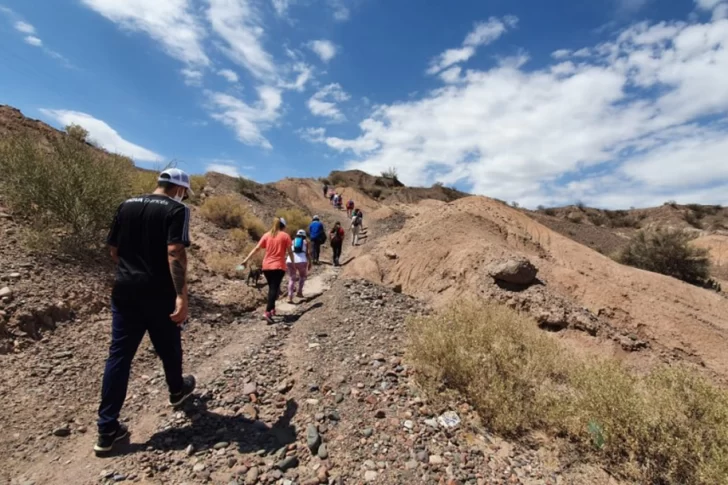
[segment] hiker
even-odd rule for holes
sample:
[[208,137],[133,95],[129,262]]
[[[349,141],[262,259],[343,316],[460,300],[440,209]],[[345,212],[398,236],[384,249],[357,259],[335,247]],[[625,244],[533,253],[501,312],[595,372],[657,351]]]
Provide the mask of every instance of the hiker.
[[314,215],[312,222],[309,226],[309,234],[312,245],[312,264],[319,264],[320,260],[320,251],[322,244],[324,244],[326,240],[326,233],[325,228],[318,215]]
[[337,195],[335,191],[332,191],[329,195],[329,200],[332,206],[334,205],[334,203],[336,196]]
[[353,199],[349,199],[346,205],[347,213],[347,217],[350,218],[352,217],[355,207],[355,205]]
[[328,197],[328,192],[329,188],[327,183],[324,183],[323,186],[323,194],[325,198]]
[[311,256],[305,230],[302,229],[297,232],[292,244],[293,260],[289,257],[287,260],[287,266],[289,278],[288,287],[288,303],[293,304],[294,302],[293,298],[296,282],[299,282],[297,297],[303,298],[303,289],[307,274],[311,267]]
[[342,209],[342,194],[337,194],[336,198],[335,199],[335,207],[340,210]]
[[190,209],[181,202],[191,194],[189,176],[181,170],[173,168],[163,171],[158,177],[157,188],[153,193],[128,199],[118,207],[107,240],[112,258],[116,264],[116,274],[111,299],[112,323],[111,342],[104,372],[98,418],[98,438],[93,450],[98,454],[112,451],[113,444],[129,435],[127,427],[118,420],[127,392],[131,364],[140,343],[147,332],[157,354],[162,361],[171,406],[180,406],[195,390],[195,379],[193,375],[183,376],[181,332],[188,318],[187,249],[190,245],[189,230]]
[[358,246],[359,235],[361,228],[362,224],[362,220],[359,214],[359,212],[355,212],[351,219],[351,224],[350,228],[352,232],[352,246]]
[[331,244],[333,252],[333,262],[334,266],[340,266],[340,260],[343,242],[345,235],[344,229],[342,228],[340,223],[337,221],[332,229],[329,234]]
[[269,232],[265,234],[243,262],[243,267],[259,250],[265,250],[265,255],[262,266],[263,273],[269,286],[267,305],[264,314],[265,320],[270,324],[274,323],[272,317],[276,315],[275,307],[276,301],[280,293],[280,287],[287,268],[286,261],[286,256],[293,261],[294,257],[292,249],[292,239],[284,230],[286,226],[286,222],[284,218],[275,217]]

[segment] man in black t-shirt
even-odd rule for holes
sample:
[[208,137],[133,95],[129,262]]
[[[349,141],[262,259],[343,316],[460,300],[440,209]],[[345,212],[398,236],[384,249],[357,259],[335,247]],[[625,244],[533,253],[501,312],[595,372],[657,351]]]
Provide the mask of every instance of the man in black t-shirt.
[[150,339],[163,363],[169,394],[169,405],[178,406],[193,393],[195,386],[194,376],[182,376],[181,331],[188,317],[188,298],[186,278],[187,264],[186,248],[190,246],[189,233],[190,210],[181,202],[191,192],[188,174],[178,169],[167,169],[160,174],[157,188],[154,193],[129,199],[119,206],[107,240],[112,257],[117,264],[115,283],[112,293],[112,339],[104,374],[98,424],[99,437],[94,449],[98,454],[111,451],[113,444],[128,435],[128,429],[117,421],[126,396],[132,360],[145,333],[149,332]]

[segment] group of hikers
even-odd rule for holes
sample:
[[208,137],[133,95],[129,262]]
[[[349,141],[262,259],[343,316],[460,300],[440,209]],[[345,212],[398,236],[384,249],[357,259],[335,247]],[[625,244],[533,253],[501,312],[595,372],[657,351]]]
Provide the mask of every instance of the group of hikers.
[[[110,453],[115,443],[129,436],[128,428],[118,420],[126,396],[132,360],[144,336],[147,332],[158,356],[162,359],[169,395],[169,406],[178,407],[193,394],[196,384],[194,376],[182,374],[182,353],[181,334],[188,320],[187,249],[190,245],[189,230],[190,210],[182,201],[193,195],[188,174],[176,168],[165,169],[159,176],[154,193],[125,200],[117,210],[107,240],[111,256],[116,264],[116,274],[111,301],[112,321],[111,344],[105,366],[98,417],[98,437],[94,449],[97,454]],[[332,248],[334,266],[341,266],[340,261],[345,232],[340,222],[336,222],[328,234],[318,215],[314,215],[308,229],[299,229],[293,238],[286,232],[287,224],[284,218],[275,217],[271,228],[243,261],[244,267],[257,252],[265,251],[262,270],[268,285],[268,295],[264,318],[272,324],[283,278],[288,273],[288,302],[293,303],[294,294],[302,298],[304,284],[313,265],[320,264],[321,246],[328,240]],[[364,216],[351,199],[347,205],[353,246],[358,244]],[[328,187],[324,185],[324,196],[328,197]],[[338,198],[340,209],[342,194],[335,194]]]

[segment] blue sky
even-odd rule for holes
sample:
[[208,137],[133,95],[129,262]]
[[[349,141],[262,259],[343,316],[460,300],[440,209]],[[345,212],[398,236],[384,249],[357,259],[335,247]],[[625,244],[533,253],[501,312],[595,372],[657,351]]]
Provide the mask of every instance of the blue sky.
[[407,0],[54,0],[52,10],[46,0],[0,0],[0,101],[60,128],[72,122],[84,126],[99,146],[133,157],[140,166],[155,167],[175,159],[180,167],[195,173],[213,170],[269,181],[289,176],[322,176],[335,169],[358,168],[375,173],[394,166],[404,182],[415,185],[444,184],[530,206],[566,204],[578,200],[604,207],[654,206],[665,201],[728,203],[728,0],[481,1],[433,2]]

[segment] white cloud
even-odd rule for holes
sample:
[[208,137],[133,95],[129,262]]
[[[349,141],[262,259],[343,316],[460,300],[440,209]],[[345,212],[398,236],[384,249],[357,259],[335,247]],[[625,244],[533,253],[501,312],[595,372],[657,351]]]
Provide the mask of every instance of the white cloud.
[[327,118],[333,122],[343,122],[346,118],[337,105],[337,103],[347,101],[350,97],[342,88],[338,83],[332,83],[322,88],[309,99],[307,105],[312,114]]
[[277,14],[282,17],[286,15],[288,10],[290,6],[293,2],[293,0],[271,0],[274,8]]
[[567,49],[560,49],[555,51],[551,54],[553,58],[558,59],[563,59],[570,56],[571,55],[571,51]]
[[343,22],[349,20],[350,16],[350,10],[344,3],[345,0],[330,0],[330,4],[333,10],[333,16],[336,21]]
[[250,0],[209,0],[208,19],[214,31],[226,42],[225,53],[235,62],[244,67],[257,78],[263,80],[270,80],[276,78],[277,70],[272,57],[263,46],[263,40],[265,33],[260,13]]
[[30,45],[38,47],[42,46],[42,41],[40,38],[33,36],[25,36],[24,41]]
[[722,2],[725,0],[695,0],[696,6],[700,9],[708,11],[711,11]]
[[320,127],[316,128],[312,127],[297,130],[297,132],[301,138],[307,141],[314,143],[323,143],[325,140],[325,128]]
[[126,140],[115,130],[105,122],[85,113],[75,111],[63,110],[41,109],[40,111],[46,116],[54,120],[64,127],[71,124],[76,124],[81,126],[88,131],[90,140],[110,152],[127,156],[135,160],[154,162],[159,162],[163,161],[163,157],[156,153]]
[[[520,62],[505,62],[486,70],[471,70],[459,75],[457,83],[445,85],[417,98],[379,106],[360,125],[361,135],[351,139],[324,137],[327,146],[351,155],[348,167],[378,173],[394,165],[405,183],[430,185],[434,180],[469,183],[473,191],[530,206],[566,203],[577,199],[612,206],[629,206],[706,192],[717,198],[713,202],[728,203],[728,165],[725,161],[728,146],[728,19],[708,23],[666,22],[655,24],[641,23],[624,29],[614,40],[575,51],[579,63],[564,61],[560,54],[553,63],[536,70],[523,68]],[[454,70],[444,80],[456,80]]]
[[238,75],[233,71],[229,69],[222,69],[218,71],[218,74],[224,78],[231,83],[237,83],[239,79]]
[[35,34],[36,31],[33,25],[23,21],[19,21],[15,22],[14,26],[16,30],[22,33],[29,34]]
[[246,144],[271,149],[272,145],[263,135],[263,131],[270,127],[280,116],[281,98],[281,93],[279,89],[266,86],[258,87],[259,99],[253,106],[239,99],[224,93],[212,92],[207,93],[211,103],[212,117],[233,129],[239,140]]
[[715,7],[712,17],[714,21],[724,19],[728,19],[728,2],[722,3]]
[[180,71],[182,74],[186,85],[198,87],[202,85],[202,81],[204,74],[201,70],[190,68],[184,68]]
[[202,43],[206,33],[195,16],[192,0],[123,0],[81,0],[82,3],[113,22],[128,30],[144,32],[161,44],[169,55],[190,65],[209,66],[209,60],[204,51]]
[[296,62],[290,67],[290,71],[296,74],[296,79],[290,82],[282,81],[278,85],[283,89],[287,89],[294,90],[299,92],[303,91],[306,85],[313,77],[313,70],[310,66],[302,62]]
[[211,163],[206,166],[206,172],[215,172],[230,176],[231,177],[240,177],[241,175],[239,171],[239,168],[235,165],[219,163]]
[[334,58],[337,52],[337,47],[330,41],[321,39],[323,40],[316,40],[309,42],[308,47],[314,52],[318,55],[323,62],[329,62],[333,58]]
[[465,38],[460,48],[448,49],[430,61],[430,66],[427,71],[428,74],[436,74],[452,65],[466,61],[475,55],[477,47],[487,45],[493,42],[503,35],[509,28],[513,28],[517,25],[518,19],[513,16],[507,16],[501,19],[492,17],[486,22],[480,22],[476,24],[473,30]]

